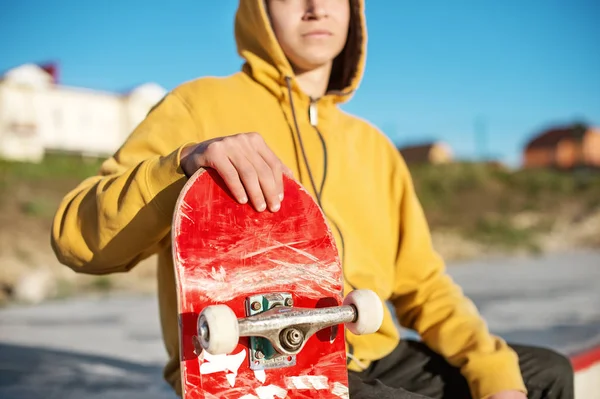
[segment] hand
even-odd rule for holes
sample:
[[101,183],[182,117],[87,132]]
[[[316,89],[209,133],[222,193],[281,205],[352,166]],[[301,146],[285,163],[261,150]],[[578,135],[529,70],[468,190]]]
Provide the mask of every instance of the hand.
[[257,133],[243,133],[235,135],[216,138],[182,149],[181,166],[186,175],[190,176],[202,167],[214,169],[223,179],[226,185],[238,202],[245,204],[250,199],[255,209],[260,212],[265,210],[267,206],[273,212],[278,211],[283,197],[283,174],[292,176],[291,170],[281,162],[266,144],[262,137]]
[[492,395],[487,399],[527,399],[527,395],[520,391],[512,390],[514,391],[506,391],[500,392]]

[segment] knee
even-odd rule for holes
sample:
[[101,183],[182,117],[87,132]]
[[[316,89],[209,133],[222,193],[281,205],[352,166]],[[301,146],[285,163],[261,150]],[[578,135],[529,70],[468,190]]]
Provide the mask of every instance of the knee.
[[574,377],[574,370],[571,362],[569,358],[564,355],[557,352],[549,349],[545,349],[541,359],[544,365],[547,367],[549,371],[556,380],[571,381]]
[[[574,384],[574,370],[571,362],[569,358],[551,349],[543,348],[530,348],[532,357],[531,362],[531,366],[528,366],[526,360],[522,366],[525,369],[531,367],[538,370],[531,370],[531,382],[539,388],[544,387],[556,392],[572,392]],[[527,374],[527,370],[523,370]]]

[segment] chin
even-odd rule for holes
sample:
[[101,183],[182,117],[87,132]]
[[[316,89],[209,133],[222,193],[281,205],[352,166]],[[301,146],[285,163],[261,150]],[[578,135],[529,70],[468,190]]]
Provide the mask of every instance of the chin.
[[319,68],[328,64],[335,58],[336,54],[328,53],[316,53],[312,52],[314,53],[303,54],[300,58],[295,64],[304,70],[311,70]]

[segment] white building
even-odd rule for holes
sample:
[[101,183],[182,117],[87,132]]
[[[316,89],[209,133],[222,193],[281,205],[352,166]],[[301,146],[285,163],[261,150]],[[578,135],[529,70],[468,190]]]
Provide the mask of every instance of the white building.
[[46,151],[57,151],[72,152],[88,155],[105,156],[112,154],[143,119],[151,108],[166,94],[166,90],[155,83],[144,84],[125,94],[96,91],[87,89],[63,86],[57,83],[54,76],[43,68],[33,64],[25,64],[10,70],[0,77],[0,157],[6,159],[35,162],[39,162]]

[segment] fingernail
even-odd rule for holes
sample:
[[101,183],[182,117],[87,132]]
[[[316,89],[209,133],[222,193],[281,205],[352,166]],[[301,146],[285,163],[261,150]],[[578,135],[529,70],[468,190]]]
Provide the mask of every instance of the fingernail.
[[276,204],[274,204],[271,208],[271,209],[273,212],[277,212],[280,208],[280,204],[278,203]]
[[266,204],[264,203],[260,203],[259,205],[258,203],[257,209],[260,211],[264,211],[266,208]]
[[247,197],[243,197],[239,199],[240,203],[244,204],[247,203],[248,200]]
[[280,201],[282,201],[284,197],[284,194],[282,193],[280,193],[278,197]]

